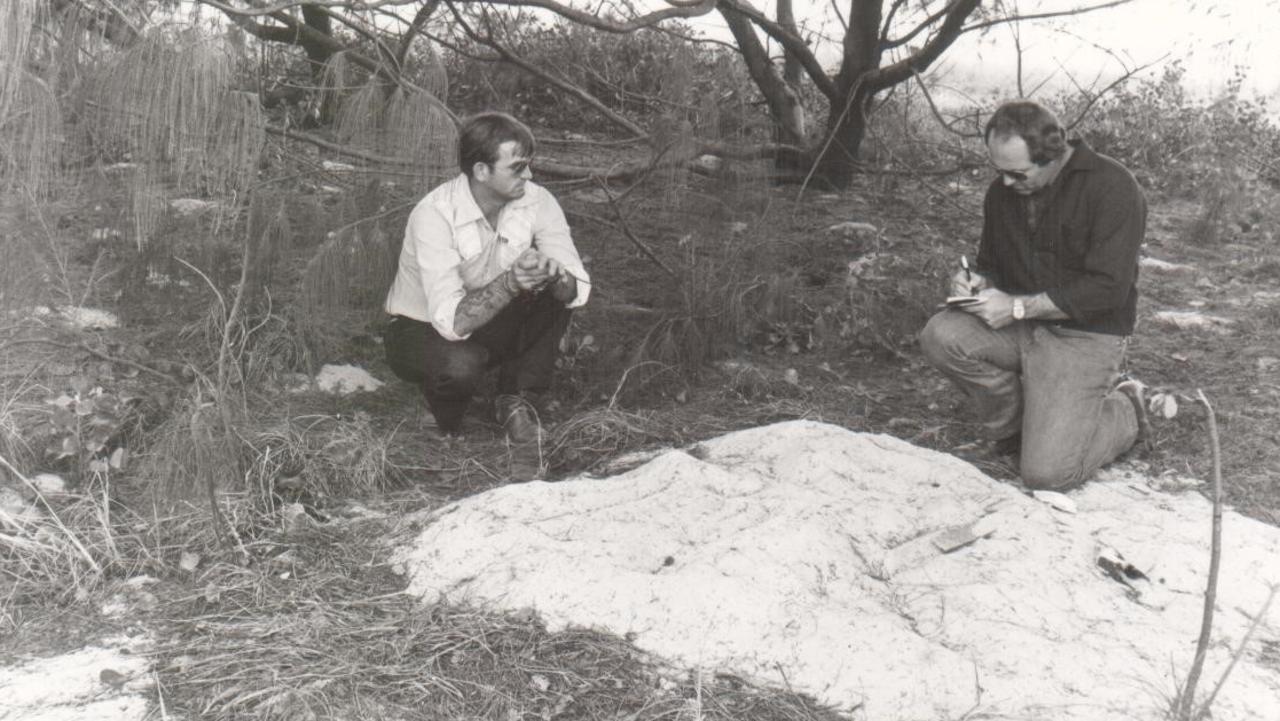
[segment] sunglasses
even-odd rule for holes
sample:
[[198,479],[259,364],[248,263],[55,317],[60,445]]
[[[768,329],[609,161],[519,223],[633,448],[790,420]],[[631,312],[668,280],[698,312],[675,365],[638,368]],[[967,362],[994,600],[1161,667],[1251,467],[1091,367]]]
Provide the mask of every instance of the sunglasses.
[[1021,171],[1006,170],[992,167],[997,173],[997,174],[1002,177],[1014,182],[1023,182],[1028,180],[1029,176],[1027,172]]

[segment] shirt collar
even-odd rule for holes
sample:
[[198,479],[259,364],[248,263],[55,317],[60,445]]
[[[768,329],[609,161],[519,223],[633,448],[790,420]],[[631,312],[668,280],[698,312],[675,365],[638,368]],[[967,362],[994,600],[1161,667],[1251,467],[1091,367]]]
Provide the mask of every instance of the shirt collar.
[[[468,176],[464,173],[460,173],[451,183],[452,204],[454,208],[453,219],[454,227],[460,227],[464,225],[482,220],[484,216],[482,211],[475,200],[470,188]],[[537,202],[532,191],[534,183],[530,182],[526,184],[526,191],[523,196],[506,204],[501,213],[535,204]]]
[[1081,138],[1076,138],[1068,141],[1069,145],[1073,148],[1073,153],[1063,170],[1064,172],[1085,171],[1096,169],[1100,163],[1098,154]]

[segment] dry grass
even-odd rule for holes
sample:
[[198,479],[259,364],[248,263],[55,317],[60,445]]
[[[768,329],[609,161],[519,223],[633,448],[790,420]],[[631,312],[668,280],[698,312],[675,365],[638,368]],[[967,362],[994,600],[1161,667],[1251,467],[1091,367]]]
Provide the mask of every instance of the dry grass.
[[[59,169],[58,157],[61,147],[62,114],[56,97],[46,82],[32,74],[19,70],[5,87],[0,87],[0,104],[6,101],[5,95],[10,95],[8,107],[0,106],[0,191],[7,193],[23,193],[42,198],[51,191]],[[9,75],[2,58],[0,59],[0,76]],[[24,6],[26,2],[17,2],[16,7]]]
[[757,689],[737,678],[714,675],[690,678],[665,671],[621,638],[580,628],[549,633],[533,614],[500,615],[448,604],[423,605],[399,592],[404,581],[381,566],[363,563],[370,552],[386,553],[393,533],[384,519],[348,522],[258,544],[253,553],[262,560],[251,569],[223,563],[211,566],[192,579],[192,592],[167,607],[157,669],[167,707],[204,719],[426,718],[439,719],[631,719],[635,721],[682,719],[788,721],[833,721],[840,717],[802,697],[782,691]]
[[610,409],[600,409],[577,414],[554,427],[547,442],[547,464],[552,471],[571,471],[578,472],[593,469],[619,455],[650,445],[663,438],[660,424],[652,414],[631,413]]

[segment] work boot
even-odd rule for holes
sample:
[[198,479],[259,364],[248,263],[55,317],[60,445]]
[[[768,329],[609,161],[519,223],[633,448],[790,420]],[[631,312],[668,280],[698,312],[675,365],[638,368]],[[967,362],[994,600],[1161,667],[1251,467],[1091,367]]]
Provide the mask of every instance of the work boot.
[[1147,404],[1145,396],[1146,386],[1142,381],[1126,376],[1116,385],[1115,390],[1122,393],[1128,397],[1134,409],[1138,427],[1138,434],[1134,445],[1141,443],[1146,450],[1150,451],[1152,442],[1151,437],[1151,428],[1147,408]]
[[495,398],[495,414],[497,422],[502,425],[510,441],[516,444],[532,443],[540,440],[541,426],[537,410],[528,399],[519,395],[503,394]]

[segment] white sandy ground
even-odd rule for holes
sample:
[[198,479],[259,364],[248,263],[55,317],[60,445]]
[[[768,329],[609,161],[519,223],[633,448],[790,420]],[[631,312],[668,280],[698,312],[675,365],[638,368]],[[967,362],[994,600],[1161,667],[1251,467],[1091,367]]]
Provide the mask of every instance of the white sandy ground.
[[[142,721],[148,714],[148,692],[153,683],[145,653],[151,642],[149,638],[119,636],[103,639],[97,644],[62,655],[29,659],[10,667],[0,667],[0,719],[7,721]],[[118,684],[104,682],[100,676],[105,669],[121,675],[113,678]]]
[[[1197,493],[1167,494],[1113,472],[1069,495],[1076,513],[1059,511],[985,475],[966,462],[885,436],[861,434],[818,423],[799,421],[739,432],[701,444],[691,453],[672,451],[618,477],[504,486],[436,510],[416,543],[400,552],[414,594],[511,610],[536,609],[551,629],[587,625],[633,636],[637,645],[679,667],[728,672],[808,692],[865,720],[926,721],[972,718],[1036,721],[1123,721],[1156,719],[1191,661],[1200,621],[1211,517],[1209,504]],[[1213,686],[1280,573],[1280,530],[1230,512],[1225,517],[1223,568],[1213,639],[1202,689]],[[1273,605],[1215,705],[1215,721],[1276,721],[1280,714],[1280,603]],[[985,518],[981,528],[993,534],[946,555],[932,545],[940,529]],[[1104,574],[1096,560],[1121,556],[1152,578],[1128,587]]]

